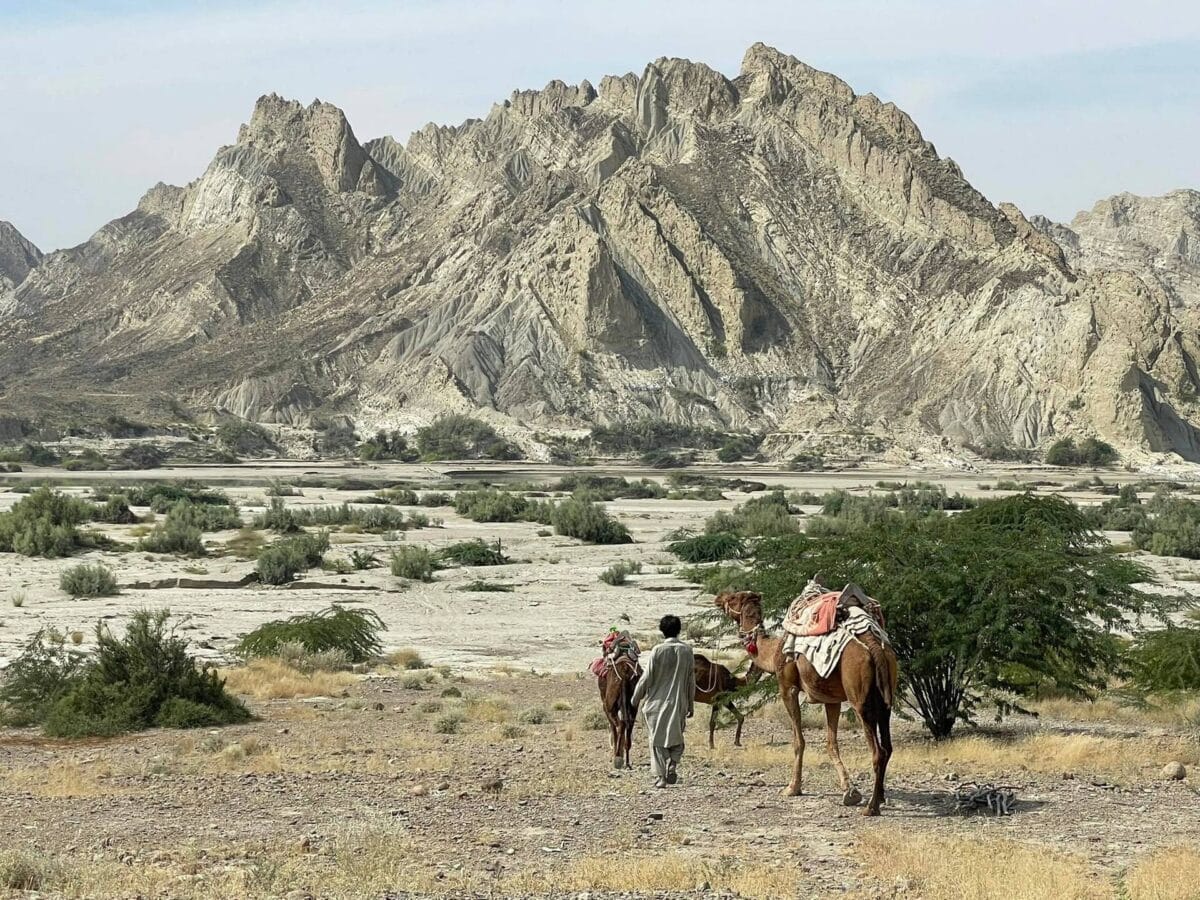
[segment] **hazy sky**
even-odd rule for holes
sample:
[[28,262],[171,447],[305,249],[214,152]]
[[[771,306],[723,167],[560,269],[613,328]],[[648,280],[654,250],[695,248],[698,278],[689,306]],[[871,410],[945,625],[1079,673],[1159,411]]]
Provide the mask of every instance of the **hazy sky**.
[[485,113],[514,89],[636,71],[658,56],[687,56],[734,76],[745,49],[758,39],[842,77],[859,93],[871,91],[909,111],[923,132],[990,198],[1062,220],[1119,190],[1151,194],[1200,183],[1200,4],[1194,2],[1074,0],[844,0],[835,3],[804,0],[603,0],[564,2],[553,0],[353,0],[349,2],[201,3],[138,0],[0,1],[0,219],[8,219],[45,250],[79,243],[107,221],[130,210],[147,188],[159,181],[183,184],[201,174],[217,147],[232,142],[259,95],[272,91],[308,102],[317,96],[343,107],[361,141],[387,133],[402,139],[429,120],[450,124]]

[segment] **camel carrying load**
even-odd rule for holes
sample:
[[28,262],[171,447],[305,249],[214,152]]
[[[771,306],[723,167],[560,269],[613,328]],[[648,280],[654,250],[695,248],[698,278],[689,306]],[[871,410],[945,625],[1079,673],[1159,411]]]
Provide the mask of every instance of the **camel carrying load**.
[[630,755],[636,711],[632,698],[635,686],[642,673],[638,660],[641,649],[627,630],[613,628],[601,643],[602,655],[592,662],[590,669],[596,677],[603,708],[610,727],[610,742],[615,768],[631,768]]
[[803,656],[822,678],[827,678],[837,665],[847,645],[867,632],[874,634],[883,645],[890,644],[885,628],[884,616],[880,604],[868,596],[856,585],[850,584],[840,591],[829,591],[814,577],[792,602],[781,623],[784,632],[783,655],[791,660]]

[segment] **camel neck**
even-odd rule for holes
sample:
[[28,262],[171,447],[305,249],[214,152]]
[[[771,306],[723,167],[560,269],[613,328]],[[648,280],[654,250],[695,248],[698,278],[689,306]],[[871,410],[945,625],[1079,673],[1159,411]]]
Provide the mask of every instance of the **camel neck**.
[[783,661],[783,654],[782,650],[783,638],[763,635],[756,640],[757,652],[752,657],[758,667],[764,671],[776,675],[782,667]]

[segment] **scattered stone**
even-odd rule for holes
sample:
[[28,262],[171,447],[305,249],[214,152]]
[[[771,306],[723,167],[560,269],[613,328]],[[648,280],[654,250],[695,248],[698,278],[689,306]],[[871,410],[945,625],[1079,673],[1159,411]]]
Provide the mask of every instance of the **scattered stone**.
[[1183,764],[1177,761],[1171,761],[1164,766],[1161,773],[1163,778],[1169,780],[1181,781],[1185,779],[1187,775],[1186,769]]
[[427,795],[428,791],[424,785],[419,784],[414,786],[410,789],[410,795],[417,797],[422,797]]
[[842,805],[849,807],[856,806],[862,803],[863,797],[860,791],[856,787],[851,787],[843,794],[842,801]]
[[445,791],[449,790],[451,786],[449,781],[443,781],[436,784],[435,790],[440,791]]

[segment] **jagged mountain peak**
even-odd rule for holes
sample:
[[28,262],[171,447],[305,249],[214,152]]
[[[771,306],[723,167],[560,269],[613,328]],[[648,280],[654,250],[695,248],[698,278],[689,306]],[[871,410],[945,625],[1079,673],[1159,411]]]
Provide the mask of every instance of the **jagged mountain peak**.
[[[414,425],[446,409],[473,408],[514,433],[651,419],[773,432],[771,453],[821,434],[912,446],[932,441],[1039,445],[1061,434],[1098,434],[1120,445],[1199,456],[1199,334],[1184,261],[1196,245],[1177,198],[1153,216],[1143,209],[1101,241],[988,202],[899,108],[762,43],[753,45],[733,78],[686,58],[660,57],[634,73],[513,92],[481,118],[421,128],[402,143],[387,135],[361,144],[341,110],[329,103],[262,97],[233,145],[220,149],[204,174],[186,187],[155,186],[130,215],[111,223],[75,252],[54,255],[0,304],[0,402],[55,408],[77,383],[133,403],[168,386],[199,414],[217,412],[300,426],[345,416],[365,429]],[[1078,264],[1090,247],[1115,242],[1144,248],[1108,269]],[[1145,252],[1174,233],[1174,256]],[[1183,276],[1168,278],[1151,270],[1164,260]]]
[[0,220],[0,290],[21,283],[33,268],[39,265],[43,257],[42,252],[30,241],[9,221]]

